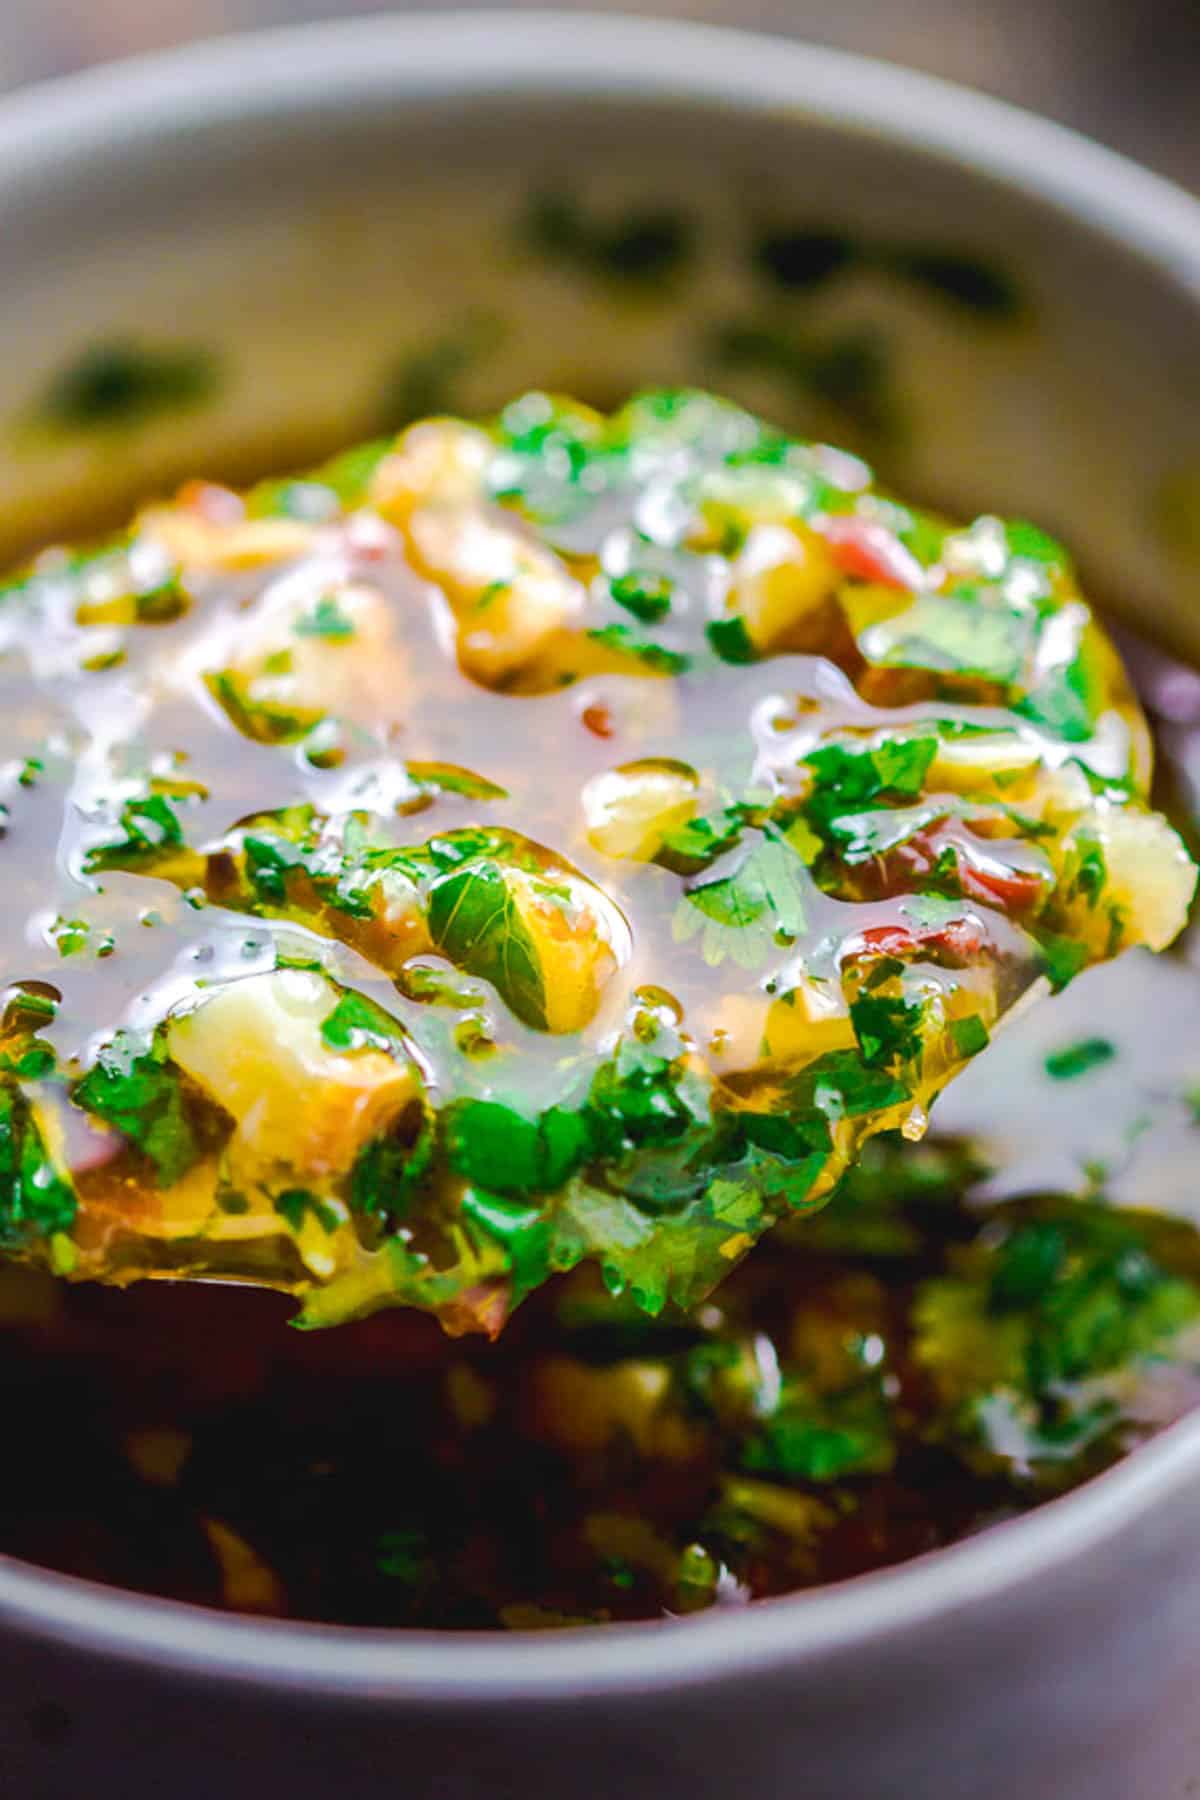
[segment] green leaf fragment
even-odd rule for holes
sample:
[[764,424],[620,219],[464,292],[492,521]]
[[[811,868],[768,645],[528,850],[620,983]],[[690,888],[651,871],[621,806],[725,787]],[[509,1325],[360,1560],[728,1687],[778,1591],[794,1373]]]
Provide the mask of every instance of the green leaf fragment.
[[300,617],[293,626],[296,635],[321,638],[336,641],[347,641],[355,636],[355,624],[340,608],[336,595],[328,594],[320,597],[312,611]]
[[212,398],[218,388],[218,367],[209,351],[190,347],[157,349],[131,342],[114,341],[95,345],[62,371],[45,390],[37,410],[43,421],[63,429],[91,429],[127,425],[180,409],[194,407]]
[[673,920],[673,935],[678,943],[700,935],[702,956],[710,966],[719,966],[727,957],[748,970],[760,966],[780,944],[792,941],[803,931],[806,913],[803,861],[787,841],[781,837],[763,834],[746,850],[735,872],[691,880]]
[[851,1003],[850,1014],[864,1062],[871,1068],[894,1068],[914,1061],[921,1052],[921,1029],[924,1010],[920,1002],[865,992]]
[[72,1230],[78,1203],[73,1188],[52,1162],[31,1109],[23,1096],[9,1085],[0,1086],[0,1248],[20,1249],[38,1241],[45,1243]]
[[322,1023],[321,1035],[326,1044],[337,1051],[353,1051],[371,1048],[393,1054],[401,1040],[401,1029],[383,1008],[363,994],[349,989],[340,996],[333,1010]]
[[706,636],[713,650],[722,661],[737,665],[754,663],[759,657],[744,620],[737,615],[713,621],[706,626]]
[[459,968],[491,982],[517,1017],[534,1028],[544,1029],[547,1022],[547,996],[537,947],[501,869],[490,863],[477,863],[437,881],[429,895],[428,924],[435,945]]
[[1056,1080],[1074,1079],[1086,1074],[1114,1059],[1117,1053],[1116,1045],[1107,1039],[1093,1036],[1078,1040],[1046,1055],[1044,1065],[1046,1074]]
[[136,1146],[154,1166],[158,1186],[167,1187],[179,1180],[198,1160],[201,1150],[185,1103],[181,1072],[168,1060],[164,1045],[159,1041],[143,1052],[128,1034],[120,1033],[101,1049],[93,1066],[77,1085],[72,1096],[77,1105],[110,1123]]
[[614,623],[601,627],[589,629],[586,635],[592,641],[603,647],[635,658],[657,674],[674,675],[682,673],[690,666],[690,659],[686,654],[637,636],[631,627],[622,623]]

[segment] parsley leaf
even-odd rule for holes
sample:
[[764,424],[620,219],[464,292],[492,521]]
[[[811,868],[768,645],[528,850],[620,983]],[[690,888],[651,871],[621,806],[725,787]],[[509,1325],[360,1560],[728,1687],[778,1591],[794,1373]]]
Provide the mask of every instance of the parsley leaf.
[[703,959],[711,966],[719,966],[727,957],[748,970],[759,966],[783,940],[792,940],[803,930],[806,910],[802,877],[804,862],[786,840],[764,833],[747,849],[734,873],[691,882],[676,911],[672,929],[675,942],[686,942],[699,934]]
[[355,636],[355,624],[339,607],[336,594],[327,594],[320,597],[312,611],[298,618],[293,629],[297,635],[344,641]]
[[758,660],[758,655],[744,620],[738,615],[709,622],[706,628],[706,636],[712,648],[723,661],[733,664],[749,664]]
[[850,1004],[850,1014],[865,1064],[873,1068],[892,1068],[912,1061],[919,1055],[921,1044],[922,1004],[897,997],[864,992]]
[[638,638],[631,627],[622,623],[615,623],[588,630],[586,637],[607,649],[632,656],[657,673],[674,675],[684,672],[690,665],[690,658],[685,654],[650,641]]
[[777,1410],[741,1445],[740,1462],[745,1470],[784,1479],[829,1482],[855,1475],[886,1472],[894,1462],[895,1448],[889,1408],[877,1382],[838,1394],[817,1395],[795,1380],[785,1384]]
[[452,1103],[443,1114],[444,1143],[449,1166],[468,1180],[506,1195],[557,1190],[585,1161],[592,1147],[592,1128],[588,1113],[554,1106],[533,1121],[497,1102],[466,1099]]
[[543,974],[536,945],[502,870],[492,863],[478,862],[438,880],[429,896],[428,923],[435,946],[462,970],[491,982],[517,1017],[534,1028],[546,1028],[547,1000]]
[[815,786],[805,805],[806,816],[822,835],[830,834],[834,821],[862,810],[869,802],[892,795],[898,799],[916,799],[921,793],[925,777],[939,747],[936,735],[924,735],[887,737],[877,744],[830,743],[812,751],[802,760],[814,777]]
[[153,349],[132,343],[115,341],[88,349],[53,380],[40,403],[39,414],[49,423],[68,429],[90,429],[129,424],[163,413],[199,404],[211,398],[217,386],[217,366],[208,351],[192,348]]
[[1112,1060],[1117,1054],[1116,1046],[1108,1039],[1095,1036],[1078,1040],[1046,1055],[1044,1065],[1046,1074],[1056,1080],[1075,1079]]
[[51,1162],[30,1108],[21,1095],[7,1085],[0,1088],[0,1246],[10,1248],[24,1245],[32,1237],[48,1239],[57,1233],[69,1232],[75,1220],[77,1204],[73,1189]]
[[333,1010],[322,1023],[321,1035],[325,1043],[335,1050],[350,1051],[372,1048],[388,1052],[394,1049],[401,1034],[399,1026],[380,1006],[361,993],[349,990],[341,994]]
[[648,624],[658,623],[668,615],[671,607],[672,584],[667,576],[633,570],[610,579],[609,592],[613,600],[641,621]]
[[98,1054],[95,1064],[76,1086],[73,1097],[76,1104],[106,1120],[133,1142],[154,1166],[159,1186],[167,1187],[179,1180],[198,1159],[201,1151],[186,1107],[180,1071],[168,1061],[165,1046],[160,1042],[141,1052],[131,1035],[120,1031]]

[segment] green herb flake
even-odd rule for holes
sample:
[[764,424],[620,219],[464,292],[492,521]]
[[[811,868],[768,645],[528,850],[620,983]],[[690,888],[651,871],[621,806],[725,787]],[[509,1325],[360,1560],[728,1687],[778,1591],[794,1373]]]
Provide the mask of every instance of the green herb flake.
[[990,1041],[988,1030],[983,1020],[976,1014],[950,1021],[949,1032],[956,1054],[965,1058],[974,1056],[984,1049]]
[[378,421],[386,429],[394,432],[418,420],[454,412],[463,379],[488,359],[504,340],[505,330],[501,318],[489,312],[473,313],[449,331],[408,352],[385,377]]
[[156,416],[199,405],[211,399],[218,388],[217,362],[208,351],[194,348],[156,349],[126,341],[95,345],[66,368],[48,386],[37,409],[42,420],[58,428],[76,430],[117,427],[141,422]]
[[142,1052],[129,1034],[120,1033],[98,1053],[95,1064],[74,1088],[74,1103],[108,1122],[130,1140],[153,1163],[159,1186],[168,1187],[181,1178],[198,1160],[200,1149],[185,1100],[181,1073],[169,1060],[161,1040]]
[[613,600],[645,624],[656,624],[668,616],[671,607],[672,585],[668,577],[634,571],[630,571],[609,580],[609,592]]
[[1060,992],[1087,965],[1088,957],[1086,946],[1076,939],[1039,928],[1035,933],[1044,969],[1054,992]]
[[1095,1036],[1080,1039],[1046,1055],[1043,1066],[1047,1075],[1056,1080],[1075,1079],[1113,1060],[1117,1054],[1117,1048],[1110,1040]]
[[588,638],[607,649],[634,657],[654,672],[665,675],[679,675],[690,667],[690,658],[685,654],[636,636],[632,628],[622,623],[615,623],[606,626],[590,629],[587,633]]
[[20,1248],[33,1239],[48,1240],[72,1230],[78,1206],[73,1188],[51,1161],[31,1108],[17,1090],[6,1084],[0,1087],[0,1248]]
[[468,973],[491,982],[512,1011],[525,1023],[544,1030],[547,1018],[545,985],[537,947],[501,868],[483,860],[441,878],[434,885],[429,896],[428,921],[433,942],[449,960]]
[[735,872],[712,879],[692,878],[673,920],[673,936],[678,943],[700,935],[703,959],[714,968],[728,957],[747,970],[760,966],[781,943],[793,942],[803,929],[806,910],[802,878],[804,864],[791,845],[778,836],[761,835],[747,849]]
[[711,647],[722,661],[733,664],[749,664],[758,660],[758,655],[743,619],[737,615],[711,622],[706,627],[706,636]]
[[387,1579],[412,1588],[419,1587],[431,1576],[435,1568],[427,1534],[420,1527],[405,1527],[386,1530],[376,1540],[374,1562],[377,1572]]
[[969,253],[944,248],[915,246],[895,248],[880,258],[895,274],[961,310],[993,322],[1010,322],[1024,310],[1021,290],[1011,273],[1001,265]]
[[355,991],[346,991],[339,998],[333,1010],[321,1024],[321,1037],[329,1047],[342,1052],[358,1051],[369,1048],[394,1053],[400,1038],[400,1028],[381,1007],[364,995]]
[[326,1232],[331,1234],[337,1229],[339,1222],[337,1212],[319,1197],[308,1190],[300,1188],[292,1188],[276,1195],[273,1202],[275,1209],[295,1233],[299,1233],[307,1216],[315,1217]]
[[319,598],[312,612],[301,616],[294,625],[294,632],[300,636],[315,637],[338,641],[345,641],[355,637],[355,623],[340,609],[336,595],[328,594]]
[[837,1395],[816,1396],[794,1382],[784,1389],[778,1410],[743,1444],[739,1461],[746,1471],[780,1479],[826,1483],[857,1475],[887,1472],[895,1460],[894,1432],[886,1402],[876,1384]]
[[546,260],[570,266],[593,277],[627,285],[648,288],[662,285],[682,271],[691,259],[697,238],[692,220],[681,211],[666,207],[635,208],[622,217],[609,220],[589,215],[580,203],[568,195],[552,193],[535,196],[518,230],[525,243]]
[[892,1068],[912,1062],[921,1052],[922,1003],[873,993],[863,993],[851,1003],[850,1014],[864,1062],[870,1068]]
[[777,287],[787,292],[809,292],[823,286],[851,269],[859,259],[859,248],[854,239],[842,232],[818,228],[776,229],[764,233],[753,246],[751,259],[754,269]]

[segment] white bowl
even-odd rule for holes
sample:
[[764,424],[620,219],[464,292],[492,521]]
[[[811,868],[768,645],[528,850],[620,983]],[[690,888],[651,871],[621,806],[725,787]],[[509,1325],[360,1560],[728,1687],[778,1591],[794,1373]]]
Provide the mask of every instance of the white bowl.
[[[778,306],[784,326],[820,340],[854,322],[878,328],[893,355],[895,396],[911,427],[879,448],[895,484],[958,506],[1025,512],[1067,535],[1109,603],[1200,655],[1196,529],[1180,525],[1199,459],[1200,208],[1169,186],[1059,128],[915,75],[820,50],[646,20],[494,13],[366,21],[212,44],[31,91],[0,104],[1,425],[0,532],[8,546],[56,535],[186,471],[230,472],[309,454],[373,426],[396,359],[468,324],[482,348],[455,397],[471,408],[532,383],[607,393],[662,381],[723,379],[705,348],[716,325],[761,311],[745,248],[762,223],[830,224],[881,243],[949,245],[1009,264],[1029,299],[1021,320],[989,323],[879,274]],[[447,1637],[254,1622],[114,1592],[0,1559],[0,1767],[5,1795],[75,1796],[110,1780],[131,1796],[431,1796],[494,1800],[556,1788],[585,1800],[626,1796],[832,1800],[1168,1800],[1200,1771],[1194,1692],[1200,1663],[1200,1420],[1191,1420],[1076,1495],[980,1538],[891,1572],[734,1614],[561,1636]],[[701,225],[703,261],[674,295],[631,297],[529,259],[514,226],[531,195],[562,183],[599,208],[682,202]],[[224,380],[205,405],[66,437],[31,422],[48,381],[93,341],[124,338],[212,349]],[[808,402],[758,375],[741,388],[760,409],[803,422]]]

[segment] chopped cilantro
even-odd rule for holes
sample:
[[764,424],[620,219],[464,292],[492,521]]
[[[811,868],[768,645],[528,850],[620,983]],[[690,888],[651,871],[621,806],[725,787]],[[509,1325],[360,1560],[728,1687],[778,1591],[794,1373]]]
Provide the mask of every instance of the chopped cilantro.
[[1064,1080],[1076,1078],[1114,1059],[1117,1053],[1116,1046],[1108,1039],[1094,1036],[1078,1040],[1046,1055],[1044,1062],[1045,1071],[1053,1080]]
[[431,889],[427,919],[434,943],[452,962],[469,973],[491,982],[516,1015],[525,1023],[543,1029],[547,1022],[547,997],[539,953],[502,868],[493,863],[480,861],[441,878]]
[[1035,933],[1046,974],[1054,992],[1061,991],[1088,963],[1087,947],[1077,939],[1051,932],[1042,928]]
[[327,594],[320,597],[311,613],[301,616],[296,622],[294,628],[297,635],[344,641],[355,636],[355,627],[352,620],[340,609],[336,594]]
[[90,922],[81,918],[66,919],[58,915],[50,928],[50,934],[61,956],[65,958],[90,951],[100,959],[112,954],[115,947],[112,934],[105,931],[94,931]]
[[337,1230],[339,1221],[337,1212],[319,1197],[307,1189],[293,1188],[276,1195],[273,1202],[276,1210],[295,1233],[300,1231],[307,1216],[313,1216],[328,1234]]
[[613,600],[645,624],[658,623],[668,615],[671,607],[672,585],[667,577],[633,570],[610,579],[609,591]]
[[501,1246],[508,1260],[511,1276],[513,1304],[542,1284],[551,1271],[551,1224],[536,1205],[524,1204],[481,1187],[467,1186],[462,1197],[462,1213]]
[[863,993],[851,1003],[850,1014],[865,1064],[873,1068],[891,1068],[913,1061],[921,1050],[922,1003],[874,993]]
[[742,1444],[739,1461],[746,1470],[788,1480],[828,1482],[855,1475],[886,1472],[895,1458],[893,1428],[886,1402],[877,1384],[839,1394],[818,1396],[794,1381],[784,1391],[777,1410]]
[[176,846],[183,842],[183,832],[179,821],[168,799],[163,794],[153,793],[145,797],[132,800],[123,807],[120,817],[130,847],[150,851]]
[[77,1203],[73,1189],[50,1160],[31,1108],[18,1092],[6,1084],[0,1087],[0,1248],[21,1247],[30,1237],[51,1238],[56,1234],[69,1232],[75,1221]]
[[695,817],[671,829],[663,837],[656,859],[667,866],[686,872],[710,865],[717,857],[734,848],[740,842],[750,809],[737,803],[710,817]]
[[200,1156],[200,1148],[185,1099],[180,1071],[169,1060],[161,1039],[146,1050],[139,1049],[135,1038],[119,1032],[111,1042],[102,1047],[92,1068],[74,1088],[74,1103],[112,1124],[153,1164],[159,1186],[168,1187],[181,1178]]
[[342,994],[333,1010],[322,1023],[321,1035],[325,1043],[335,1050],[352,1051],[370,1048],[390,1052],[394,1050],[400,1035],[400,1028],[381,1007],[364,995],[351,989]]
[[882,255],[885,266],[912,283],[963,310],[992,321],[1010,321],[1022,311],[1022,296],[1016,281],[1006,268],[975,255],[948,249],[915,246],[894,248]]
[[433,1575],[435,1566],[427,1533],[420,1527],[399,1527],[383,1531],[376,1540],[374,1562],[379,1574],[406,1587],[417,1588]]
[[1024,521],[1008,521],[1005,526],[1005,538],[1009,552],[1015,558],[1035,562],[1051,570],[1066,570],[1070,567],[1067,553],[1060,543],[1036,526]]
[[448,413],[454,409],[460,381],[499,346],[505,334],[503,322],[496,314],[474,313],[446,333],[407,353],[386,377],[379,409],[379,423],[388,430],[397,430],[417,420]]
[[437,791],[452,793],[472,799],[494,800],[508,798],[507,790],[470,770],[452,764],[429,762],[410,762],[405,766],[411,778],[422,786]]
[[590,629],[586,634],[590,639],[608,649],[632,656],[657,673],[673,676],[689,668],[690,658],[685,654],[636,636],[631,627],[622,623],[614,623],[602,627]]
[[972,1057],[984,1049],[990,1040],[988,1030],[983,1020],[977,1014],[951,1020],[949,1028],[951,1039],[957,1054],[963,1057]]
[[859,246],[847,234],[826,229],[802,228],[798,229],[773,229],[763,234],[753,246],[752,261],[755,269],[784,291],[811,291],[850,269],[859,258]]
[[915,1304],[917,1361],[930,1370],[952,1412],[949,1426],[970,1456],[972,1442],[990,1459],[1001,1458],[1024,1476],[1076,1456],[1117,1423],[1120,1385],[1139,1361],[1162,1353],[1174,1335],[1200,1318],[1200,1285],[1169,1270],[1158,1253],[1170,1249],[1173,1223],[1091,1202],[1048,1199],[1004,1208],[954,1257],[952,1275],[924,1283]]
[[434,1154],[435,1132],[431,1114],[424,1112],[415,1136],[404,1127],[372,1139],[360,1153],[351,1172],[350,1201],[352,1210],[362,1217],[376,1221],[388,1232],[396,1231],[405,1217],[412,1200],[431,1168]]
[[532,1121],[500,1103],[464,1099],[449,1105],[442,1118],[448,1165],[471,1182],[506,1196],[558,1189],[586,1160],[592,1145],[592,1128],[588,1113],[553,1107]]
[[758,655],[744,620],[737,615],[712,621],[706,627],[706,636],[712,648],[724,663],[747,664],[757,660]]
[[702,956],[710,966],[717,966],[728,957],[744,968],[758,968],[775,947],[794,940],[803,929],[806,910],[802,877],[804,866],[801,858],[784,838],[760,833],[746,848],[734,873],[692,877],[675,914],[672,930],[677,943],[700,935]]
[[903,667],[970,677],[1008,687],[1017,685],[1031,655],[1034,627],[1029,617],[1013,608],[1004,596],[963,584],[948,593],[922,594],[901,612],[868,627],[859,636],[860,649],[870,662],[886,667]]
[[858,813],[868,802],[887,797],[910,799],[920,795],[927,770],[938,750],[938,738],[932,734],[906,737],[889,737],[874,746],[832,742],[808,754],[803,761],[814,777],[815,787],[805,806],[805,814],[820,834],[827,836],[839,815]]
[[191,604],[191,597],[178,575],[174,574],[153,586],[138,590],[133,596],[135,615],[138,623],[155,625],[173,623],[187,613]]
[[88,349],[52,381],[40,401],[39,414],[46,422],[63,429],[84,429],[132,424],[154,416],[203,403],[212,397],[218,385],[217,366],[209,352],[193,348],[154,349],[129,342],[115,341]]
[[547,194],[536,197],[521,225],[521,236],[544,258],[572,266],[591,275],[642,286],[659,285],[680,272],[692,256],[695,238],[693,222],[682,212],[664,207],[633,210],[623,217],[607,220],[589,216],[580,204],[565,194]]

